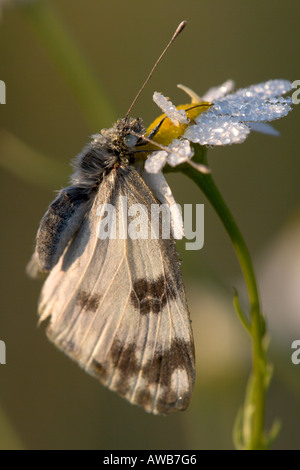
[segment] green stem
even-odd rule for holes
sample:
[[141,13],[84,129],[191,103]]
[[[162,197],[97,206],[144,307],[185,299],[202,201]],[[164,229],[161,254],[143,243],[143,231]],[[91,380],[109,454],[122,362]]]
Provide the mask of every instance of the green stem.
[[24,3],[21,8],[26,18],[36,34],[47,50],[71,90],[77,99],[86,118],[89,125],[95,130],[106,127],[116,120],[116,116],[105,91],[99,80],[94,74],[75,40],[69,32],[53,3],[44,0],[42,1]]
[[[203,174],[195,170],[191,167],[187,165],[183,165],[181,171],[194,181],[204,193],[214,208],[221,220],[232,242],[244,276],[248,292],[251,313],[249,330],[252,338],[253,351],[252,355],[253,365],[253,415],[250,437],[246,445],[248,449],[260,449],[265,448],[264,428],[266,389],[266,352],[263,344],[263,340],[265,333],[264,319],[261,313],[259,297],[255,275],[250,255],[243,237],[229,209],[223,199],[210,174]],[[202,163],[206,164],[205,156],[200,153]]]

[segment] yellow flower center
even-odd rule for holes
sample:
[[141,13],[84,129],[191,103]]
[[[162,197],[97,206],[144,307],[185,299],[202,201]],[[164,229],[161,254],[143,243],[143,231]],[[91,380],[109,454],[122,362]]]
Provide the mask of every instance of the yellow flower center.
[[[151,123],[147,130],[146,136],[148,136],[159,123],[163,120],[163,121],[156,134],[152,138],[152,140],[158,143],[166,146],[170,144],[173,140],[181,137],[184,133],[188,126],[194,123],[195,118],[208,109],[212,106],[211,103],[206,102],[202,102],[198,104],[186,104],[177,106],[178,111],[182,109],[186,111],[187,116],[189,120],[188,124],[179,123],[179,125],[175,125],[165,114],[162,114]],[[144,148],[151,149],[158,149],[157,147],[150,143]]]

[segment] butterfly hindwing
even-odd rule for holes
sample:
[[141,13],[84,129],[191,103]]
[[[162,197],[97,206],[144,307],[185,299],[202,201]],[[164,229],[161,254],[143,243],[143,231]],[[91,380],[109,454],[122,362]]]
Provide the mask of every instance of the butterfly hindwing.
[[[194,380],[194,346],[188,310],[175,246],[172,239],[151,239],[150,206],[158,203],[149,188],[134,168],[121,166],[112,170],[103,180],[93,203],[78,232],[48,276],[42,291],[39,308],[41,321],[50,316],[47,332],[50,339],[62,350],[105,385],[130,401],[155,414],[163,414],[186,408],[190,401]],[[105,222],[98,209],[105,204],[110,204],[117,209],[117,226],[130,224],[134,218],[128,216],[126,221],[118,210],[119,203],[125,196],[129,208],[135,204],[142,204],[148,214],[148,238],[98,238]]]

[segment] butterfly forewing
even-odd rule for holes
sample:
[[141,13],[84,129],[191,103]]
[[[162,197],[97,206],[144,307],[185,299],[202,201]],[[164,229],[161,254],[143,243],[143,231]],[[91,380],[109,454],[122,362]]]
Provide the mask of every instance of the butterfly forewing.
[[[194,346],[188,310],[175,246],[172,239],[151,239],[151,204],[158,204],[153,194],[134,168],[120,166],[111,171],[103,180],[94,201],[77,234],[65,250],[64,254],[48,276],[42,291],[39,309],[42,320],[50,316],[47,334],[54,343],[88,372],[96,377],[105,385],[130,401],[155,414],[164,414],[186,408],[190,401],[194,380]],[[120,204],[126,200],[129,207],[142,204],[148,218],[146,230],[148,237],[139,238],[121,237],[118,231],[116,239],[109,238],[99,239],[107,219],[100,216],[99,207],[110,203],[116,210],[116,228],[129,226],[134,218],[122,212]]]

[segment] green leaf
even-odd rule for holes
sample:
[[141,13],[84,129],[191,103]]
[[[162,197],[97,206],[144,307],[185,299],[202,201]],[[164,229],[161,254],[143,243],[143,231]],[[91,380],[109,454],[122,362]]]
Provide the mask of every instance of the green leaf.
[[251,326],[242,309],[240,305],[239,299],[239,295],[236,289],[234,287],[234,297],[233,302],[234,306],[239,318],[246,329],[251,336]]
[[265,446],[268,450],[277,438],[281,429],[281,423],[279,419],[275,420],[268,434],[265,438]]
[[246,449],[243,437],[243,423],[244,419],[243,408],[240,408],[237,415],[234,425],[233,430],[233,441],[236,449],[239,450],[246,450]]

